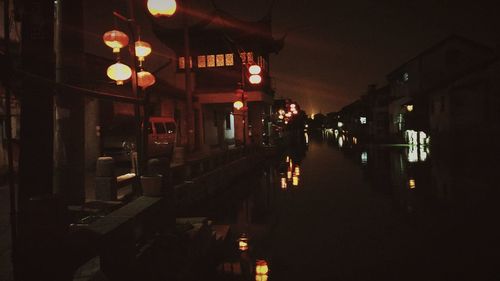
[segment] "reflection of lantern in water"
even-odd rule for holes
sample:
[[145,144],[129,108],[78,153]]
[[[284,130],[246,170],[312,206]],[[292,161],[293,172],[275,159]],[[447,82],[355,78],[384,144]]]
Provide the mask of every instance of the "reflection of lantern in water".
[[296,166],[294,171],[295,175],[300,176],[300,167],[298,166]]
[[266,261],[264,260],[257,260],[256,263],[256,267],[255,269],[256,275],[267,275],[269,271],[268,265]]
[[412,189],[413,189],[417,186],[416,185],[415,179],[411,178],[410,177],[408,184],[409,184],[409,188]]
[[287,179],[283,177],[281,179],[281,187],[282,189],[286,189],[287,187]]
[[338,140],[338,144],[341,149],[343,146],[343,144],[344,142],[342,137],[339,137]]
[[294,186],[298,186],[299,182],[299,177],[297,176],[293,176],[293,177],[292,185]]
[[255,280],[258,281],[266,281],[268,280],[268,276],[266,275],[256,275],[256,276]]
[[292,172],[293,171],[289,170],[287,172],[287,179],[291,179],[292,177]]
[[244,251],[248,250],[248,237],[247,239],[246,234],[242,234],[238,241],[239,250]]
[[290,168],[293,168],[293,162],[294,161],[290,160],[289,165]]

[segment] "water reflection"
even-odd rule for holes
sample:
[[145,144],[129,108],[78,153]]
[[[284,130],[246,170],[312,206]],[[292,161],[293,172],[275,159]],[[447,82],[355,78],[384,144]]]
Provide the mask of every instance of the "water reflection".
[[[299,185],[300,170],[300,166],[298,162],[293,161],[301,161],[301,157],[295,154],[295,157],[285,156],[284,161],[280,166],[281,174],[280,172],[281,177],[280,184],[281,189],[287,189],[292,186],[293,187],[298,187]],[[284,170],[286,166],[286,174]]]

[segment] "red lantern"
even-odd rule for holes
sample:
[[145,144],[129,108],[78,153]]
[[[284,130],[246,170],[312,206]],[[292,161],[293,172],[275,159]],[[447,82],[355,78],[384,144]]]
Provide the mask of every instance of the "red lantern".
[[233,104],[233,107],[238,110],[241,110],[239,109],[243,108],[244,105],[243,102],[238,100],[239,101],[235,101]]
[[107,32],[103,35],[103,40],[106,45],[112,48],[113,48],[113,53],[119,53],[120,49],[128,45],[129,41],[129,40],[128,36],[124,33],[120,31],[116,30],[112,30]]
[[154,84],[156,80],[155,79],[154,75],[153,75],[149,72],[142,70],[141,71],[137,73],[138,81],[138,86],[144,89]]
[[256,275],[267,275],[269,271],[269,269],[266,261],[264,260],[257,260],[256,263],[256,267],[255,269]]
[[146,42],[142,41],[136,41],[135,44],[135,50],[136,56],[137,56],[139,61],[144,61],[144,58],[150,54],[152,50],[150,44]]

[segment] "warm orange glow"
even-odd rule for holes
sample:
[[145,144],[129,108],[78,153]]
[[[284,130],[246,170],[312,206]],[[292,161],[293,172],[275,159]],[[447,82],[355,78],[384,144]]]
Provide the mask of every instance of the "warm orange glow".
[[238,110],[241,110],[239,109],[243,108],[244,105],[243,102],[238,100],[239,101],[235,101],[233,104],[233,107]]
[[254,74],[249,77],[249,80],[251,84],[260,84],[262,81],[262,77],[259,75]]
[[292,179],[292,171],[287,171],[287,177],[288,179]]
[[114,80],[115,80],[117,85],[122,85],[123,81],[127,80],[131,77],[132,73],[130,67],[124,64],[118,62],[108,67],[107,72],[108,77]]
[[136,56],[137,56],[139,61],[144,61],[144,58],[150,54],[152,50],[150,44],[144,41],[136,41],[135,44],[135,50]]
[[414,179],[409,179],[409,187],[410,189],[414,189],[416,187],[416,183]]
[[295,169],[294,173],[295,171],[295,175],[299,176],[300,174],[300,167],[298,166],[296,166]]
[[245,234],[242,234],[240,238],[239,239],[238,243],[239,247],[239,250],[244,251],[248,250],[248,239]]
[[149,12],[155,17],[168,17],[172,16],[175,12],[177,7],[176,1],[174,0],[148,0],[147,3],[147,7]]
[[151,72],[143,71],[143,70],[137,73],[138,81],[138,86],[144,89],[154,84],[155,84],[155,76],[150,73]]
[[120,31],[116,30],[112,30],[105,33],[104,32],[103,39],[104,43],[108,46],[112,48],[113,48],[113,53],[119,53],[120,49],[128,45],[129,41],[129,40],[128,36],[124,33]]
[[297,176],[293,176],[292,183],[293,186],[298,186],[299,182],[299,177]]
[[256,275],[255,280],[258,281],[266,281],[268,280],[268,276],[266,275]]
[[408,112],[412,112],[414,108],[414,106],[412,105],[406,105],[406,108]]
[[249,68],[249,73],[253,75],[257,75],[261,73],[261,67],[258,65],[251,65]]
[[287,179],[283,177],[281,179],[281,187],[282,189],[286,189],[287,187]]
[[257,260],[256,263],[256,267],[255,269],[256,275],[267,275],[269,271],[269,269],[266,261],[264,260]]

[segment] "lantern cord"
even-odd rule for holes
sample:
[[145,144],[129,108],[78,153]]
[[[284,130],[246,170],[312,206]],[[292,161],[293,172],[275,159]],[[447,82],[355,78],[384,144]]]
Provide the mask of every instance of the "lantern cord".
[[114,101],[133,104],[137,104],[141,105],[145,102],[141,99],[130,97],[124,96],[117,94],[113,94],[101,91],[86,88],[68,84],[59,82],[55,82],[54,80],[48,79],[39,75],[23,71],[15,70],[20,74],[43,83],[52,85],[60,89],[73,90],[74,92],[69,91],[68,94],[72,93],[76,95],[81,95],[101,99],[106,99]]

